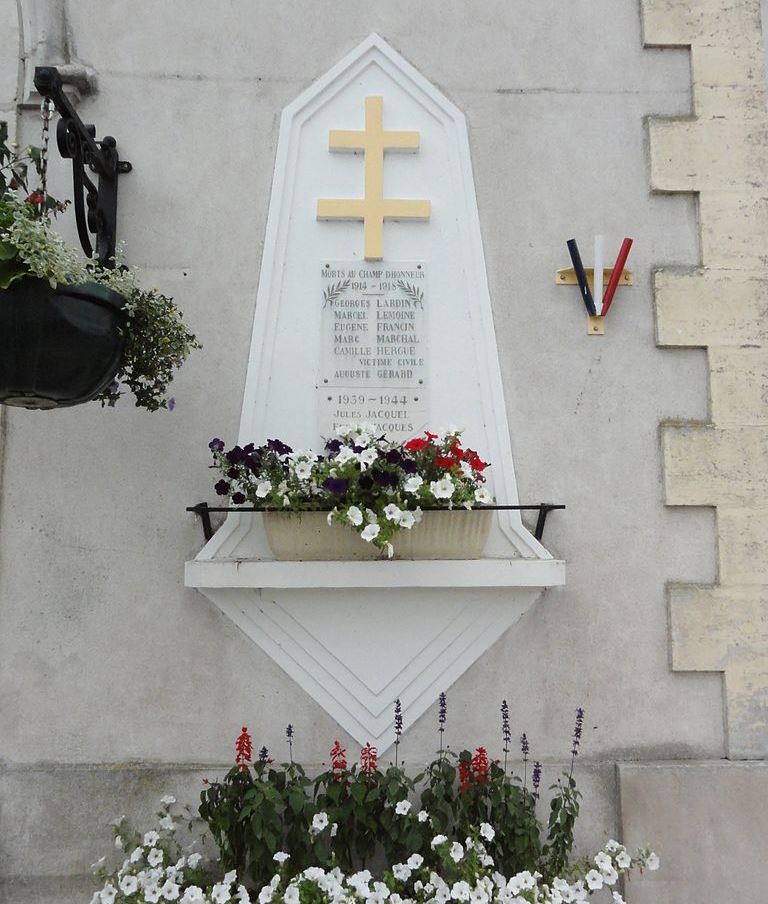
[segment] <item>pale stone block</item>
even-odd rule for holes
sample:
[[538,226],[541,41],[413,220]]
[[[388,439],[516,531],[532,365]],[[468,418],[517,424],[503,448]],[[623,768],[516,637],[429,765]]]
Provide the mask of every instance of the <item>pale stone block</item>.
[[749,190],[728,191],[702,190],[699,197],[702,260],[706,267],[757,269],[768,267],[768,251],[762,239],[768,232],[768,199],[764,190],[756,188]]
[[665,477],[666,503],[670,505],[714,505],[722,503],[738,506],[749,506],[757,499],[768,498],[768,431],[758,427],[735,427],[721,428],[698,426],[667,426],[662,429],[662,440]]
[[720,579],[723,584],[768,584],[768,508],[736,508],[722,505],[717,507],[717,527],[719,554],[719,569]]
[[719,426],[768,426],[768,348],[750,348],[714,347],[710,346],[709,353],[711,416],[712,424]]
[[768,170],[768,121],[764,119],[700,119],[678,120],[663,119],[651,120],[649,124],[651,163],[651,188],[658,191],[701,191],[708,189],[744,192],[754,186]]
[[672,666],[675,671],[725,671],[725,686],[728,754],[740,758],[764,757],[768,752],[768,592],[765,587],[716,587],[676,586],[670,588],[670,621]]
[[655,292],[658,344],[664,346],[689,346],[761,344],[768,343],[768,280],[762,272],[743,272],[732,270],[702,269],[690,271],[674,270],[660,270],[655,273]]
[[722,904],[724,890],[741,904],[764,904],[766,898],[765,881],[768,829],[768,764],[711,762],[620,763],[618,769],[621,804],[622,839],[631,849],[650,844],[661,857],[661,869],[632,880],[627,896],[635,904]]
[[691,57],[693,108],[697,117],[704,118],[722,114],[747,118],[755,117],[764,119],[766,115],[762,49],[761,43],[750,37],[739,42],[722,45],[712,45],[696,44],[691,47]]
[[643,22],[644,42],[649,45],[680,45],[704,43],[726,44],[744,35],[753,35],[759,40],[760,26],[760,0],[741,0],[737,3],[726,4],[719,0],[692,0],[688,2],[681,0],[643,0],[641,5]]

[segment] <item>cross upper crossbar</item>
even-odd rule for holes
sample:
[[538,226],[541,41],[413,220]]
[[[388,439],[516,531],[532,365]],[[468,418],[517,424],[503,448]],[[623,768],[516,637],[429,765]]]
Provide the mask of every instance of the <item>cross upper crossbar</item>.
[[364,225],[364,255],[366,260],[381,260],[383,256],[383,222],[387,219],[404,219],[429,220],[431,213],[431,201],[425,200],[386,199],[383,196],[383,163],[385,150],[418,151],[420,146],[420,135],[418,131],[393,131],[383,129],[383,97],[369,95],[365,100],[365,130],[329,130],[329,149],[343,151],[364,151],[365,190],[363,199],[319,199],[317,203],[317,219],[322,220],[362,220]]

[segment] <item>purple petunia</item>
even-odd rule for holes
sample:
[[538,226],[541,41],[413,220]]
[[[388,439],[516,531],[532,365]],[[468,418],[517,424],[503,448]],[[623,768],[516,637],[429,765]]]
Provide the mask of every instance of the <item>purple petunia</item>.
[[246,496],[241,492],[237,492],[232,495],[232,502],[236,505],[240,505],[244,504],[246,500]]
[[221,452],[225,449],[225,444],[223,440],[219,438],[213,438],[209,444],[209,448],[214,452]]
[[221,496],[225,496],[229,494],[230,490],[230,485],[226,480],[221,479],[215,484],[214,489],[217,494]]
[[343,495],[347,491],[349,484],[349,479],[328,477],[322,482],[322,487],[334,495],[339,496]]

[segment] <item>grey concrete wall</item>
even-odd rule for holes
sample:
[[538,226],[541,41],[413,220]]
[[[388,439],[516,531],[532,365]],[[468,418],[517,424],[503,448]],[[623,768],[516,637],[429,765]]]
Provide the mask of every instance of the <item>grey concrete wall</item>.
[[[377,31],[464,110],[468,119],[476,185],[521,499],[566,502],[568,511],[550,515],[545,543],[569,564],[567,587],[550,592],[449,691],[449,743],[499,746],[498,705],[508,698],[515,735],[527,731],[535,755],[550,764],[567,754],[575,706],[587,708],[583,757],[589,790],[580,844],[590,846],[618,828],[612,765],[617,759],[708,758],[723,755],[722,681],[718,675],[669,673],[665,583],[715,580],[713,519],[710,510],[668,510],[663,503],[657,424],[663,419],[707,419],[706,356],[698,350],[660,350],[655,346],[650,271],[661,263],[694,264],[698,258],[696,211],[691,198],[649,195],[643,119],[648,114],[684,115],[690,106],[689,59],[683,49],[643,50],[636,3],[587,2],[392,2],[379,7],[344,0],[284,3],[135,0],[131,5],[80,0],[69,5],[69,21],[78,58],[98,71],[99,93],[82,101],[80,115],[117,137],[122,155],[135,165],[120,187],[120,237],[149,282],[176,296],[204,345],[175,383],[176,411],[148,415],[126,402],[113,411],[93,405],[56,413],[8,411],[0,528],[0,749],[11,805],[0,812],[4,835],[25,800],[40,819],[74,798],[101,770],[228,761],[236,732],[247,722],[259,743],[280,750],[287,720],[297,727],[297,755],[319,763],[340,730],[298,687],[198,594],[182,586],[182,566],[202,545],[201,531],[184,506],[212,496],[207,443],[214,434],[234,439],[238,422],[280,110],[370,32]],[[620,290],[602,339],[588,337],[576,290],[554,286],[554,271],[569,264],[564,241],[575,234],[586,249],[596,230],[605,233],[612,253],[625,234],[634,236],[634,288]],[[436,719],[428,714],[411,727],[406,716],[405,759],[420,763],[436,747]],[[48,843],[62,852],[60,875],[80,872],[88,858],[71,844],[69,828],[52,819]],[[47,872],[32,844],[1,860],[8,879]],[[99,817],[122,811],[123,778],[97,792]],[[51,190],[65,197],[72,191],[64,165],[52,165]],[[23,116],[23,137],[36,141],[38,124],[32,112]],[[95,821],[86,810],[77,824],[91,834]]]

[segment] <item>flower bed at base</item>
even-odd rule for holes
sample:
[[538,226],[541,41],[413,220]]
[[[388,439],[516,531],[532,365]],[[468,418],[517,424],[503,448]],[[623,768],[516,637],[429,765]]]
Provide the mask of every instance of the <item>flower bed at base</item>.
[[[293,759],[294,728],[287,726],[289,761],[277,767],[264,746],[252,763],[253,744],[245,727],[237,739],[235,763],[223,780],[205,784],[199,812],[219,850],[218,861],[203,859],[196,840],[184,847],[176,837],[183,818],[173,810],[174,798],[163,798],[157,828],[140,835],[131,831],[123,817],[115,825],[115,845],[127,855],[119,869],[109,871],[103,857],[96,869],[104,886],[94,893],[91,904],[156,904],[165,900],[187,904],[383,904],[579,904],[597,896],[614,904],[624,904],[617,885],[634,871],[657,870],[660,858],[646,848],[630,854],[621,843],[611,839],[593,857],[571,860],[574,823],[579,812],[579,796],[572,773],[580,742],[583,711],[578,709],[572,747],[571,770],[549,788],[553,793],[547,827],[540,826],[535,813],[542,774],[541,763],[533,763],[530,789],[527,784],[529,743],[525,733],[521,738],[524,772],[522,780],[509,770],[509,718],[506,703],[502,704],[503,761],[489,760],[485,747],[454,754],[442,744],[446,718],[446,696],[441,694],[439,722],[440,751],[422,774],[410,778],[398,762],[403,714],[397,701],[395,762],[382,771],[376,751],[369,743],[362,748],[358,764],[348,764],[346,751],[337,740],[330,752],[330,767],[312,780]],[[383,859],[384,869],[374,868]]]

